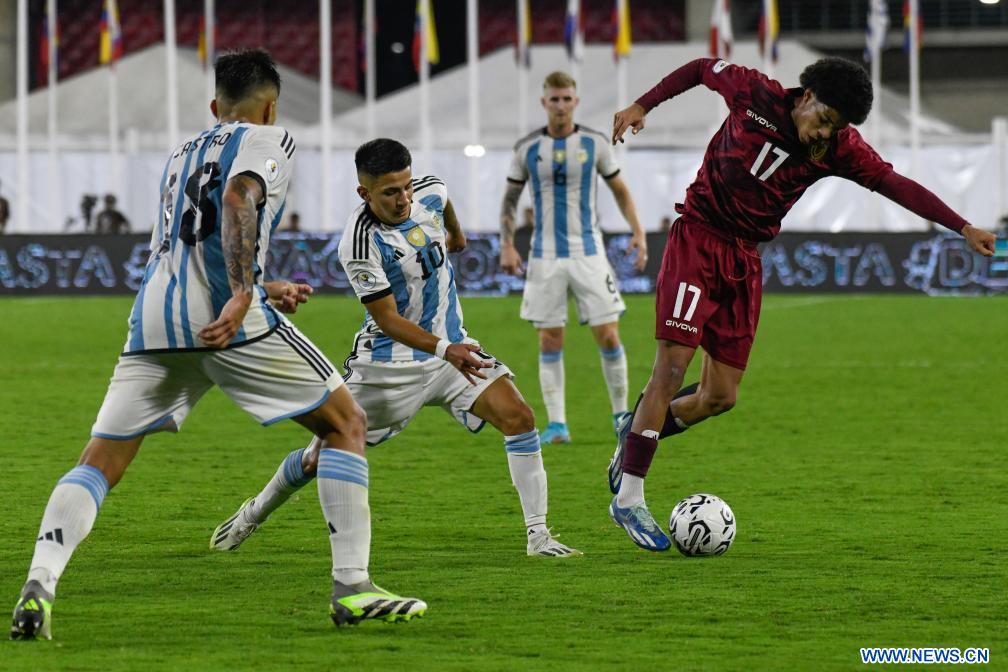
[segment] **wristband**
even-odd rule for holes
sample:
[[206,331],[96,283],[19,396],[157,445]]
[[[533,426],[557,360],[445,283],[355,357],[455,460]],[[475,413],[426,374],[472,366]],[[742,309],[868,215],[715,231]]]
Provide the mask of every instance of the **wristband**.
[[445,339],[440,339],[436,345],[434,353],[437,358],[444,360],[446,351],[451,344],[451,342]]

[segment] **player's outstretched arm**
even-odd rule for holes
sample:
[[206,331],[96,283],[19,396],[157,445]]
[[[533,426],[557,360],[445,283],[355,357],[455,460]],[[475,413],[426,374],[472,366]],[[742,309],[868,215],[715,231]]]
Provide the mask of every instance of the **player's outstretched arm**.
[[520,276],[522,272],[522,259],[514,245],[514,237],[516,229],[516,216],[518,203],[524,184],[507,180],[506,188],[501,207],[500,222],[500,266],[505,272]]
[[296,313],[298,306],[307,302],[314,291],[308,283],[298,283],[282,280],[263,282],[271,305],[282,313],[291,314]]
[[647,239],[636,212],[635,203],[628,187],[619,174],[605,181],[612,192],[615,200],[623,216],[630,226],[632,233],[631,240],[627,248],[627,255],[636,252],[635,266],[638,271],[644,271],[648,258]]
[[447,252],[460,252],[465,249],[467,242],[464,232],[458,219],[452,203],[448,198],[443,212],[446,235]]
[[253,265],[258,225],[257,206],[264,196],[262,188],[257,180],[243,174],[228,179],[222,197],[222,221],[221,240],[224,261],[232,296],[225,304],[216,320],[207,325],[199,332],[198,337],[208,346],[214,348],[225,348],[238,332],[251,303],[254,289]]
[[393,296],[389,294],[379,299],[366,303],[367,309],[383,333],[394,340],[412,348],[436,355],[452,364],[471,384],[475,384],[475,378],[486,379],[485,375],[479,369],[493,367],[492,361],[479,358],[474,354],[480,350],[479,345],[461,343],[447,344],[433,334],[423,329],[416,324],[402,317],[398,312],[396,302]]
[[984,256],[992,256],[995,251],[996,236],[992,233],[972,226],[932,192],[915,181],[895,172],[891,172],[882,178],[876,189],[879,193],[923,218],[937,223],[963,235],[972,250]]

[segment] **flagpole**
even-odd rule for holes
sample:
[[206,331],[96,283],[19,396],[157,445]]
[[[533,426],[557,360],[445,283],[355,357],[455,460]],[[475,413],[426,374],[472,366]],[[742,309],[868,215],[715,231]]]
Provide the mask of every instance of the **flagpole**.
[[28,15],[27,0],[17,0],[16,55],[17,136],[16,215],[14,232],[27,233],[29,229],[28,130],[28,65],[27,61],[28,41],[27,31]]
[[175,9],[175,0],[164,0],[164,23],[166,55],[167,128],[169,144],[172,148],[179,142],[179,129],[177,83],[177,47]]
[[331,41],[332,35],[331,0],[320,0],[320,35],[319,39],[320,59],[320,114],[321,144],[321,183],[320,187],[322,220],[320,224],[322,230],[330,230],[332,223],[331,147],[332,143],[332,54]]
[[120,189],[121,172],[119,162],[119,115],[118,90],[116,68],[116,63],[113,59],[108,65],[109,135],[110,180],[109,191],[118,197],[122,193]]
[[528,108],[529,104],[528,95],[528,70],[525,59],[525,55],[530,49],[524,27],[529,23],[528,8],[525,0],[517,0],[518,42],[519,47],[518,60],[518,94],[517,98],[518,104],[518,113],[517,117],[519,138],[524,136],[528,127]]
[[910,86],[910,135],[911,157],[911,177],[917,178],[917,165],[920,146],[920,83],[919,60],[918,0],[909,0],[910,40],[909,68]]
[[[873,15],[869,21],[873,21],[871,28],[873,32],[870,46],[871,72],[871,78],[874,103],[871,113],[869,132],[871,145],[881,145],[881,64],[881,46],[886,36],[881,22]],[[882,35],[876,35],[874,31],[882,31]]]
[[[204,0],[204,28],[205,76],[205,103],[209,108],[209,102],[215,98],[215,47],[215,11],[214,0]],[[212,123],[216,123],[216,120],[208,109]]]
[[49,226],[52,231],[61,230],[62,204],[62,189],[57,150],[58,118],[57,82],[58,72],[58,42],[59,36],[57,10],[57,0],[48,0],[47,5],[48,22],[47,27],[48,66],[47,85],[48,113],[48,148]]
[[479,93],[478,13],[478,0],[467,0],[466,19],[469,101],[469,141],[473,148],[469,161],[469,198],[468,221],[473,224],[479,221],[479,196],[480,156],[478,148],[480,144]]
[[429,71],[428,46],[428,28],[430,19],[429,12],[430,7],[429,0],[420,0],[420,43],[419,66],[420,123],[421,171],[431,172],[432,148],[432,137],[430,119]]
[[763,19],[764,23],[763,40],[763,73],[769,78],[773,78],[773,37],[771,33],[771,12],[773,0],[763,0]]
[[366,120],[367,138],[372,139],[376,137],[376,50],[375,27],[376,0],[365,0],[365,57],[366,61],[365,84],[366,106]]

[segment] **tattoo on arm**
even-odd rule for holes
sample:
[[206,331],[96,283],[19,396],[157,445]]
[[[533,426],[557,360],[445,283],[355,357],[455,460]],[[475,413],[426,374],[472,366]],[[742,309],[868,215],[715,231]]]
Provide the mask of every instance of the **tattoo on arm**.
[[518,201],[524,185],[508,182],[501,207],[500,222],[500,233],[502,242],[513,243],[516,227],[516,214]]
[[262,190],[258,182],[252,178],[240,174],[228,180],[223,197],[222,229],[221,233],[223,254],[230,287],[233,295],[251,292],[254,283],[253,266],[257,233],[257,203],[262,199]]

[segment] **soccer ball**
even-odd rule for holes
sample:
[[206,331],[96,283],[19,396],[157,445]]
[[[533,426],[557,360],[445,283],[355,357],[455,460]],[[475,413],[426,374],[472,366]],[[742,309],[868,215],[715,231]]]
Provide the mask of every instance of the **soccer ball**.
[[680,501],[673,510],[670,518],[669,527],[674,544],[681,553],[687,556],[705,556],[720,555],[726,552],[733,542],[736,531],[736,524],[734,515],[728,504],[718,497],[710,494],[695,494]]

